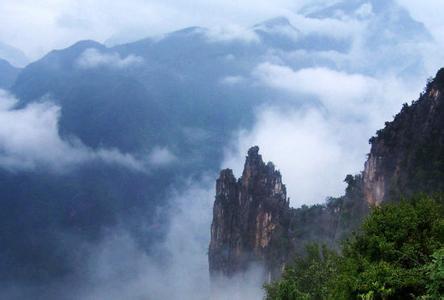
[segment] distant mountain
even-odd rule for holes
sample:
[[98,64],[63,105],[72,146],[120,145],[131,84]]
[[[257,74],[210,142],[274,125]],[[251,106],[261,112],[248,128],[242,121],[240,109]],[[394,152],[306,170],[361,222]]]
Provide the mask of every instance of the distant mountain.
[[[276,91],[255,85],[251,77],[256,66],[269,60],[271,54],[296,70],[300,68],[323,65],[332,66],[337,64],[325,57],[308,61],[289,59],[291,53],[301,50],[314,52],[335,51],[346,54],[352,46],[350,39],[334,38],[328,35],[306,33],[296,28],[287,18],[279,17],[256,25],[242,33],[230,32],[215,33],[209,29],[192,27],[168,34],[160,39],[146,39],[109,48],[93,41],[82,41],[66,49],[52,52],[23,70],[12,88],[13,93],[20,99],[22,106],[49,94],[62,109],[61,130],[62,134],[78,136],[85,144],[95,147],[99,144],[118,148],[127,151],[137,152],[148,145],[152,148],[158,144],[174,147],[186,153],[183,144],[190,140],[187,134],[191,131],[207,131],[213,139],[208,153],[199,158],[211,156],[220,149],[223,142],[235,128],[248,127],[253,117],[252,108],[279,98],[281,103],[287,101],[295,103],[295,99],[283,93],[276,96]],[[99,110],[106,108],[92,99],[105,99],[109,109],[122,109],[121,105],[138,112],[132,122],[138,126],[137,130],[123,120],[107,124],[95,119]],[[369,35],[365,41],[374,53],[383,53],[374,47],[393,47],[408,37],[401,36],[397,39],[382,36],[375,40]],[[386,68],[397,68],[401,75],[406,70],[419,69],[421,64],[415,59],[403,57],[403,62],[398,64],[387,62],[383,64]],[[422,25],[404,18],[402,24],[407,23],[419,33],[423,32]],[[109,134],[119,135],[117,127],[129,137],[105,136]],[[90,67],[78,62],[88,55]],[[378,72],[372,67],[364,65],[364,72]],[[75,124],[89,124],[87,133]],[[368,16],[371,24],[376,24],[376,17]],[[396,23],[391,30],[398,30],[401,25]],[[113,133],[104,134],[104,128]],[[388,60],[383,56],[374,59]],[[344,65],[346,69],[356,67]],[[96,109],[88,106],[99,105]],[[405,53],[409,55],[413,57],[415,53]],[[103,111],[99,115],[109,115]],[[94,118],[96,125],[90,124]]]
[[26,66],[29,62],[29,60],[26,56],[21,50],[0,41],[0,58],[2,58],[8,61],[13,65],[16,67],[22,67]]
[[0,59],[0,89],[7,89],[11,87],[15,81],[20,71],[20,69],[13,66],[7,61],[2,59]]

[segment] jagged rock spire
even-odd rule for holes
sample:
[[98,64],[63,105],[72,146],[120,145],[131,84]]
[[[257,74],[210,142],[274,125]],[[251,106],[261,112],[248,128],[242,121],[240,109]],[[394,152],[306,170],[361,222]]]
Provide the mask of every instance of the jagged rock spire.
[[[210,274],[215,275],[222,275],[229,276],[246,270],[252,262],[261,263],[269,273],[274,272],[273,268],[280,268],[269,250],[273,247],[275,234],[281,237],[286,228],[283,224],[286,214],[289,210],[289,204],[287,199],[285,186],[282,182],[281,176],[272,163],[265,164],[259,152],[259,146],[253,146],[248,152],[242,177],[236,180],[231,169],[222,170],[216,184],[216,197],[213,210],[213,221],[211,229],[211,240],[209,248],[209,256]],[[277,259],[284,261],[285,256],[282,252],[282,256]]]

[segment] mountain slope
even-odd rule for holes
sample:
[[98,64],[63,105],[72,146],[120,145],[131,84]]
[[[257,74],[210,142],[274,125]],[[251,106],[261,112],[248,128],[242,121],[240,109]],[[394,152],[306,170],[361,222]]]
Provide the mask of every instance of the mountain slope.
[[0,58],[0,89],[7,89],[11,87],[20,73],[20,69],[13,66],[7,61]]
[[440,69],[433,80],[429,81],[426,88],[418,100],[409,105],[405,104],[400,113],[396,115],[392,122],[387,122],[385,128],[378,131],[376,136],[370,140],[372,146],[364,171],[364,193],[366,201],[371,204],[378,204],[389,199],[396,200],[403,196],[409,196],[418,192],[444,192],[444,106],[443,102],[444,76],[444,69]]

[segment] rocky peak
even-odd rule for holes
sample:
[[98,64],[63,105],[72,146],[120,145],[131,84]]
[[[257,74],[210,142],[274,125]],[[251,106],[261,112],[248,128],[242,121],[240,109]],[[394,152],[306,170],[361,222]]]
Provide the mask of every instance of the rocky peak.
[[248,183],[252,177],[257,176],[264,169],[265,165],[262,159],[262,157],[259,153],[259,147],[257,146],[253,146],[255,147],[251,147],[248,151],[248,155],[247,155],[242,176],[243,182]]
[[[282,265],[275,262],[271,252],[278,238],[282,237],[285,230],[285,217],[289,210],[289,204],[286,194],[286,189],[282,181],[281,176],[272,163],[265,164],[259,152],[259,147],[255,146],[248,151],[242,177],[236,180],[231,169],[222,170],[216,184],[216,197],[213,210],[213,221],[211,229],[211,240],[209,248],[209,256],[210,274],[230,276],[238,272],[246,271],[254,263],[261,264],[269,273],[274,272],[274,267]],[[285,256],[283,252],[281,258],[283,263]]]
[[257,146],[252,146],[248,151],[248,156],[247,154],[245,165],[254,165],[261,166],[264,164],[262,158],[262,157],[259,153],[259,147]]

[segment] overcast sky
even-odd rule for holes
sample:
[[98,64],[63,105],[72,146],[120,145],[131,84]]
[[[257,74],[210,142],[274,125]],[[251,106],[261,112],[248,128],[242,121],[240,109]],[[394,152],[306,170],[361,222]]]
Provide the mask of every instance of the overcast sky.
[[[184,27],[196,25],[210,27],[232,25],[241,25],[248,26],[274,16],[295,14],[306,2],[312,5],[317,2],[324,4],[333,2],[333,0],[316,1],[274,0],[214,0],[210,1],[202,0],[185,1],[181,0],[128,0],[122,1],[110,0],[1,0],[0,5],[0,41],[16,47],[24,51],[31,60],[39,57],[54,48],[63,48],[81,39],[92,39],[103,42],[110,38],[120,40],[133,39],[160,34]],[[444,22],[440,14],[444,6],[444,2],[439,0],[397,0],[400,4],[405,6],[417,20],[422,21],[434,35],[438,39],[444,39]]]
[[[326,195],[340,195],[343,191],[342,178],[348,173],[356,173],[362,170],[365,154],[369,151],[368,138],[398,111],[402,103],[415,99],[424,85],[425,79],[435,73],[444,59],[444,22],[440,15],[444,2],[427,0],[419,4],[414,0],[394,0],[408,11],[415,20],[423,23],[434,41],[423,43],[422,36],[410,35],[404,11],[398,7],[373,14],[373,6],[377,7],[384,0],[346,0],[345,3],[359,3],[357,10],[335,19],[334,13],[321,20],[302,16],[301,11],[307,11],[307,4],[318,7],[328,5],[338,0],[295,1],[291,0],[223,0],[203,1],[165,0],[161,1],[145,0],[107,1],[103,0],[1,0],[0,5],[0,41],[21,49],[33,60],[56,48],[63,48],[83,39],[126,41],[161,34],[189,26],[203,26],[218,29],[209,32],[213,39],[244,38],[248,42],[254,41],[254,32],[241,29],[271,18],[284,15],[303,33],[351,39],[353,45],[346,55],[333,51],[297,51],[290,53],[274,53],[275,57],[264,57],[262,63],[251,70],[251,75],[244,77],[234,76],[220,79],[227,84],[254,84],[264,86],[277,93],[289,93],[296,100],[309,96],[317,99],[330,112],[327,116],[321,111],[283,111],[272,106],[257,111],[256,124],[248,133],[241,130],[233,142],[234,153],[228,151],[223,166],[234,168],[239,176],[247,148],[259,144],[265,159],[274,161],[282,170],[289,186],[296,186],[303,182],[303,187],[288,189],[295,205],[323,202]],[[88,68],[111,63],[118,69],[130,64],[139,63],[143,60],[135,56],[121,57],[117,53],[104,55],[91,48],[78,59],[79,68]],[[321,62],[327,60],[334,62],[335,68],[318,65],[312,68],[299,69],[284,62],[311,60]],[[68,148],[56,135],[57,110],[52,109],[48,115],[54,124],[45,136],[63,149]],[[149,159],[166,163],[174,162],[174,157],[167,149],[159,148]],[[408,78],[398,76],[410,60],[418,60],[425,66],[410,73]],[[68,147],[70,151],[85,160],[98,155]],[[121,162],[133,162],[132,158],[112,153]],[[41,157],[46,158],[44,149],[40,152],[30,148],[30,153],[42,153]],[[22,116],[33,115],[34,110],[28,109]],[[9,154],[15,154],[19,151],[11,145]],[[320,181],[325,183],[323,190],[317,189]],[[12,113],[6,109],[0,112],[8,116]],[[220,30],[221,27],[230,28],[231,32]],[[319,169],[327,170],[319,176]],[[33,123],[29,128],[38,128]],[[428,35],[422,31],[419,35]]]

